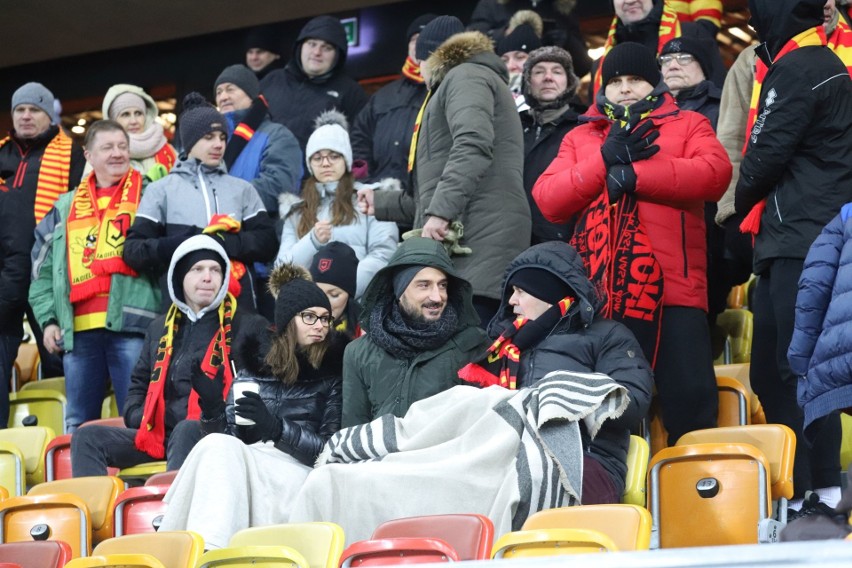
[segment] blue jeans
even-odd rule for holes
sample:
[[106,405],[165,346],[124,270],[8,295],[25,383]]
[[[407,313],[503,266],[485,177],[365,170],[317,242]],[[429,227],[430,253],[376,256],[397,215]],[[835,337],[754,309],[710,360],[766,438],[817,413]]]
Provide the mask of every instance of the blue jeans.
[[6,428],[9,420],[9,386],[12,372],[13,364],[17,356],[18,350],[21,343],[22,336],[0,335],[0,429]]
[[66,411],[66,428],[68,433],[74,432],[81,423],[100,418],[103,400],[106,394],[107,379],[111,380],[119,409],[123,410],[132,371],[140,356],[144,338],[140,335],[112,332],[103,329],[75,332],[73,351],[66,353],[63,359],[67,402]]

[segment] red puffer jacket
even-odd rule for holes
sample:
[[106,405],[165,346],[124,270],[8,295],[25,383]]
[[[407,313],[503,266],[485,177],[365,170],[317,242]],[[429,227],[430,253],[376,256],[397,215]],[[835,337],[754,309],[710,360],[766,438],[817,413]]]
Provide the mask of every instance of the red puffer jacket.
[[[664,275],[664,305],[692,307],[707,309],[706,276],[706,246],[703,210],[705,201],[717,201],[723,194],[731,178],[732,166],[707,119],[695,112],[679,110],[669,94],[664,94],[665,100],[649,117],[661,132],[656,142],[661,150],[652,158],[634,163],[639,217],[645,228]],[[570,131],[563,140],[558,155],[534,185],[533,196],[545,217],[552,222],[564,222],[588,206],[605,189],[606,169],[600,150],[610,128],[610,121],[593,105],[582,119],[589,122]]]

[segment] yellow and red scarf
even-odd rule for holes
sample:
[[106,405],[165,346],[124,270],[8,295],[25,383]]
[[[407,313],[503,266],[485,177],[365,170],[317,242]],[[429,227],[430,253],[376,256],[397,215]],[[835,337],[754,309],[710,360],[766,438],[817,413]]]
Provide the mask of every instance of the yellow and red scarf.
[[154,156],[155,163],[162,165],[166,168],[167,172],[171,170],[177,160],[176,152],[170,144],[166,143],[157,152]]
[[[746,140],[742,152],[744,156],[749,143],[753,138],[753,130],[757,120],[757,113],[761,97],[761,89],[769,68],[760,57],[755,57],[755,79],[753,87],[746,127]],[[791,52],[801,47],[827,45],[824,27],[821,25],[804,31],[790,39],[782,48],[772,62],[774,64]],[[765,198],[754,206],[744,219],[740,225],[740,232],[755,235],[759,234],[761,218],[766,206]]]
[[841,15],[833,33],[827,39],[827,45],[841,60],[852,77],[852,30]]
[[[48,143],[43,154],[39,171],[35,198],[34,215],[36,223],[40,222],[53,206],[58,197],[68,191],[72,144],[71,138],[60,128],[56,136]],[[8,136],[0,141],[0,149],[12,139]]]
[[402,69],[402,74],[408,79],[416,83],[421,84],[425,81],[421,74],[419,62],[418,63],[410,57],[407,57]]
[[[158,345],[156,358],[146,396],[142,421],[135,438],[135,447],[157,459],[162,459],[165,454],[165,414],[166,404],[164,398],[165,385],[168,379],[168,369],[173,350],[174,337],[180,324],[181,314],[176,305],[172,304],[167,313],[163,334]],[[232,338],[232,320],[237,307],[237,302],[234,296],[228,293],[218,308],[219,329],[211,340],[201,364],[202,369],[209,378],[214,378],[220,366],[224,366],[224,377],[223,400],[225,399],[233,381],[233,375],[230,363],[230,349]],[[198,420],[201,414],[197,392],[192,390],[188,399],[187,419]]]
[[[202,230],[202,233],[214,236],[220,232],[239,233],[242,223],[225,214],[214,214],[207,227]],[[240,297],[241,289],[240,279],[245,275],[247,270],[244,263],[234,259],[230,259],[230,276],[228,290],[234,297]]]
[[425,110],[433,91],[429,90],[419,111],[416,118],[412,137],[409,152],[407,170],[409,173],[413,171],[415,163],[417,146],[421,124]]
[[672,9],[677,12],[680,21],[685,22],[695,22],[699,20],[705,20],[710,22],[718,28],[721,28],[721,23],[723,12],[722,0],[666,0]]
[[[681,29],[678,14],[669,4],[669,0],[666,0],[663,6],[663,10],[659,30],[659,37],[656,51],[659,53],[668,41],[681,35]],[[604,47],[604,53],[600,60],[594,78],[594,93],[598,92],[602,83],[602,73],[603,63],[607,53],[615,46],[616,42],[615,36],[617,29],[618,17],[614,15]]]
[[102,210],[98,207],[95,175],[93,171],[78,187],[72,200],[66,225],[68,275],[70,284],[70,302],[75,303],[109,291],[112,274],[125,274],[131,276],[137,275],[122,259],[123,247],[127,233],[134,220],[142,190],[142,175],[131,167],[118,184],[115,193],[106,208]]

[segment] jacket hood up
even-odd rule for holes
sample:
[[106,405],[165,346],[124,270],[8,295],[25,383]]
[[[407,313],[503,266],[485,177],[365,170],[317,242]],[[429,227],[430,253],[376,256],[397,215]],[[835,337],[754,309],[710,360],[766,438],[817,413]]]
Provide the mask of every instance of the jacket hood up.
[[484,65],[492,69],[508,84],[509,75],[506,66],[494,51],[492,40],[482,33],[475,31],[468,31],[452,36],[433,52],[423,64],[431,70],[430,83],[432,87],[439,85],[453,68],[461,64],[469,62]]
[[786,42],[799,33],[822,24],[825,0],[749,0],[748,4],[751,15],[750,24],[756,31],[759,39],[766,47],[762,50],[760,45],[757,50],[759,56],[762,51],[771,59],[765,62],[768,66],[783,47]]
[[141,88],[137,86],[129,84],[116,84],[109,88],[103,100],[102,109],[103,118],[109,118],[109,111],[110,107],[117,97],[122,94],[128,92],[137,95],[143,99],[145,103],[145,126],[146,128],[154,122],[158,114],[158,109],[153,98],[149,95]]
[[291,61],[302,74],[300,51],[304,41],[311,38],[319,39],[327,42],[335,47],[337,51],[337,56],[331,69],[327,75],[331,75],[342,69],[347,57],[348,45],[345,31],[339,19],[332,16],[325,15],[314,18],[305,24],[294,43]]
[[[187,239],[179,245],[172,257],[167,274],[168,293],[173,303],[192,321],[196,321],[207,313],[217,310],[227,293],[230,276],[230,262],[224,249],[212,237],[205,235],[196,235]],[[225,266],[222,285],[212,303],[196,313],[184,302],[177,298],[174,290],[173,281],[174,270],[178,262],[185,256],[195,251],[204,249],[211,250],[223,259]]]
[[386,266],[378,271],[368,286],[361,301],[362,307],[360,318],[362,328],[368,330],[370,326],[370,314],[378,303],[397,301],[393,289],[393,278],[398,268],[413,265],[422,265],[438,269],[447,274],[449,282],[448,302],[454,304],[459,313],[458,329],[479,325],[479,318],[472,304],[473,289],[470,283],[459,275],[441,243],[431,239],[419,237],[413,237],[403,242],[393,255]]
[[576,313],[582,325],[589,325],[603,305],[603,300],[591,281],[587,278],[584,264],[574,248],[565,242],[551,241],[530,247],[519,255],[508,265],[503,282],[500,307],[488,326],[487,330],[489,337],[497,337],[505,329],[508,322],[514,318],[512,307],[507,303],[513,292],[508,283],[513,275],[522,268],[536,268],[548,271],[558,277],[575,292],[575,304],[568,314]]

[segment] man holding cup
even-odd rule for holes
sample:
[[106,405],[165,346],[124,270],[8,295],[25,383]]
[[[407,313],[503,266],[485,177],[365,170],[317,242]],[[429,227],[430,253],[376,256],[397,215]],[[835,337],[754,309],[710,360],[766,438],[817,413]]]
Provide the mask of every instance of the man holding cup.
[[[242,328],[268,325],[261,316],[238,310],[236,299],[228,291],[230,264],[226,253],[216,239],[206,235],[196,235],[183,242],[172,256],[167,279],[169,293],[172,303],[166,314],[157,318],[148,329],[140,358],[133,371],[124,414],[125,428],[92,425],[81,429],[72,436],[72,468],[74,477],[106,474],[108,466],[123,468],[150,461],[166,459],[168,470],[179,468],[192,448],[203,435],[199,420],[218,416],[219,404],[224,409],[224,401],[235,374],[230,355],[231,344]],[[217,385],[218,396],[213,396],[211,385]]]

